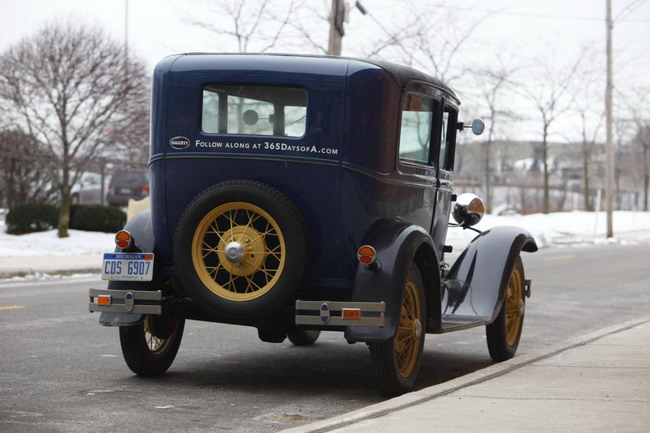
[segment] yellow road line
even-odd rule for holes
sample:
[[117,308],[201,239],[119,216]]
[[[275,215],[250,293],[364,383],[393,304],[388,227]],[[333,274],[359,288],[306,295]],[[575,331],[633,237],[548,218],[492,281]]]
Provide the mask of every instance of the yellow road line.
[[21,309],[25,307],[23,306],[21,306],[16,305],[12,306],[0,306],[0,310],[6,310]]
[[575,258],[577,256],[574,254],[570,254],[568,255],[557,256],[547,257],[542,260],[550,261],[557,260],[563,260]]

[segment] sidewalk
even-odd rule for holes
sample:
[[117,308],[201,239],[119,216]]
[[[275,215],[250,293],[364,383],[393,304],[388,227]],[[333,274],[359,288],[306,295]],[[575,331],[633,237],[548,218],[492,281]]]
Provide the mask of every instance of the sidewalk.
[[494,433],[511,432],[646,432],[650,425],[650,316],[607,328],[546,349],[539,353],[518,357],[448,382],[405,395],[334,418],[286,430],[287,433],[344,432],[468,432]]
[[41,274],[47,274],[66,275],[82,273],[101,273],[102,258],[102,254],[86,254],[88,255],[28,257],[0,257],[0,279],[3,279],[28,275]]

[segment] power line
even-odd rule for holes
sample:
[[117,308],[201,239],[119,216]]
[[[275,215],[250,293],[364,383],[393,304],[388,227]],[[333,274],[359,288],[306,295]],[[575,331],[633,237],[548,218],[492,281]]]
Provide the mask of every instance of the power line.
[[[566,16],[546,14],[540,14],[520,12],[514,12],[503,10],[482,9],[439,5],[439,3],[436,7],[446,9],[490,14],[495,15],[502,15],[522,17],[559,20],[586,21],[604,22],[606,18],[571,16]],[[629,22],[646,23],[650,22],[650,19],[617,19],[616,22]],[[624,9],[619,16],[626,12],[631,13],[634,9],[634,3],[638,3],[639,0],[637,0]],[[636,8],[640,7],[646,0],[641,0],[641,4],[636,5]],[[429,3],[419,2],[416,1],[412,3],[425,4]]]

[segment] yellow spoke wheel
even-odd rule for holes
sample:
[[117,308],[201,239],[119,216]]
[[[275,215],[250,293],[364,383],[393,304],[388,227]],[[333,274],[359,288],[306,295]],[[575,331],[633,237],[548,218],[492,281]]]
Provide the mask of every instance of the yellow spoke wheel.
[[387,397],[397,396],[411,390],[417,377],[421,362],[425,333],[426,311],[423,279],[417,266],[411,264],[405,285],[399,320],[394,336],[390,341],[383,343],[369,343],[376,381],[380,392]]
[[409,280],[406,284],[403,304],[401,310],[399,326],[394,338],[394,348],[398,372],[403,377],[407,377],[411,375],[419,355],[420,347],[420,337],[422,333],[422,307],[416,283]]
[[298,209],[287,197],[271,186],[253,180],[233,180],[211,186],[195,197],[185,210],[177,225],[173,247],[175,267],[180,285],[199,307],[212,318],[252,321],[269,316],[290,304],[300,287],[307,264],[307,230],[303,219]]
[[231,202],[217,207],[205,215],[198,225],[193,237],[191,251],[193,264],[202,283],[217,296],[232,301],[248,301],[261,297],[272,289],[278,280],[285,266],[286,252],[284,236],[277,223],[266,211],[255,205],[243,202]]
[[[123,326],[119,328],[121,348],[125,360],[129,368],[135,373],[142,376],[156,376],[164,374],[173,363],[181,343],[185,320],[182,314],[175,317],[146,315],[141,323],[131,326]],[[154,328],[159,330],[158,337],[154,331]]]
[[525,311],[525,282],[523,265],[520,258],[517,258],[507,284],[505,296],[500,312],[494,321],[486,327],[486,334],[489,352],[491,357],[497,362],[504,361],[513,357],[517,349],[523,328],[523,323]]

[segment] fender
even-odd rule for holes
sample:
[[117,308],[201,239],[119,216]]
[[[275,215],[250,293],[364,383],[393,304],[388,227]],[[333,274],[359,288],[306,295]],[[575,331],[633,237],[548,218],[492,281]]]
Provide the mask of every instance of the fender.
[[[130,232],[135,241],[135,245],[140,251],[147,252],[155,252],[155,243],[150,208],[137,214],[125,224],[124,229]],[[106,326],[131,326],[139,324],[143,319],[143,314],[133,314],[102,312],[99,319],[100,324]],[[154,280],[150,282],[138,282],[108,281],[108,290],[157,290],[154,286],[156,279],[156,275],[160,273],[156,266],[154,269]],[[122,250],[116,247],[117,252]]]
[[[401,221],[391,221],[384,226],[378,234],[374,236],[368,244],[374,247],[377,252],[377,269],[371,269],[365,265],[358,263],[357,267],[351,301],[360,302],[378,302],[382,301],[386,302],[385,323],[384,327],[347,327],[345,331],[345,337],[348,342],[378,342],[387,341],[393,338],[400,318],[402,301],[407,274],[410,266],[414,260],[428,268],[422,272],[425,285],[424,290],[428,298],[427,309],[431,308],[430,304],[431,299],[438,300],[438,312],[440,296],[431,296],[433,287],[432,281],[440,281],[439,276],[439,266],[428,266],[437,263],[434,244],[431,237],[427,231],[421,227]],[[437,280],[430,275],[433,271],[438,272]]]
[[493,228],[478,235],[464,250],[450,269],[444,281],[446,292],[442,304],[447,306],[443,312],[443,319],[453,320],[457,318],[461,321],[490,323],[495,320],[503,303],[509,278],[517,258],[522,250],[528,252],[535,252],[538,248],[534,238],[524,229],[512,226],[503,226]]

